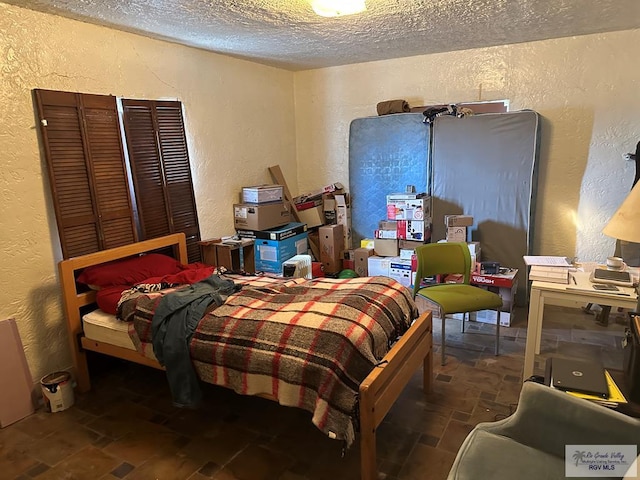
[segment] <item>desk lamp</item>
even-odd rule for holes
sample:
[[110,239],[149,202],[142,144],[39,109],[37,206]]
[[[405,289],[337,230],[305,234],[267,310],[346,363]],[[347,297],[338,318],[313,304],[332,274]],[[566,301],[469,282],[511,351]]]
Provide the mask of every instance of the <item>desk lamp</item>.
[[[607,224],[602,231],[606,235],[617,239],[636,243],[640,243],[640,182],[637,182],[629,194]],[[638,303],[636,308],[636,312],[640,312],[640,284],[637,288],[638,298]]]

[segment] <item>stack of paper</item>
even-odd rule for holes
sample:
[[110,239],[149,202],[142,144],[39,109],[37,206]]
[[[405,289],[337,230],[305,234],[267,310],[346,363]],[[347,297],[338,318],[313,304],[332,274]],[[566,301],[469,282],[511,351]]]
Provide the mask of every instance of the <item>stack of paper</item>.
[[570,266],[547,266],[533,265],[530,270],[528,278],[533,281],[540,281],[565,284],[569,284],[569,278]]
[[531,266],[549,266],[568,267],[572,266],[567,257],[557,256],[532,256],[524,255],[523,258],[526,265]]

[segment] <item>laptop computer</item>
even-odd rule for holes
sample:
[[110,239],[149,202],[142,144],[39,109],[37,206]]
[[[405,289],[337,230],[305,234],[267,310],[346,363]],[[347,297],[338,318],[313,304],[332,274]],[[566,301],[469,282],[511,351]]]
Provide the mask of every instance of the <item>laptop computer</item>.
[[552,386],[559,389],[572,391],[597,396],[606,399],[609,397],[609,392],[605,374],[604,367],[596,362],[580,360],[573,360],[558,358],[553,358],[551,365],[551,378]]

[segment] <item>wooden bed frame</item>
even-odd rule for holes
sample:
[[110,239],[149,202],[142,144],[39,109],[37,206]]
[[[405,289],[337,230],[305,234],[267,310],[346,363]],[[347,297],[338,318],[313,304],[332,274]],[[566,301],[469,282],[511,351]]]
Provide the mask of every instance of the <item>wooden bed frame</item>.
[[[432,319],[429,311],[419,317],[405,334],[394,345],[377,368],[372,371],[362,383],[359,390],[360,414],[361,480],[377,480],[376,439],[376,430],[416,370],[423,365],[423,390],[429,392],[432,386]],[[62,286],[65,312],[78,392],[88,391],[91,387],[85,350],[89,350],[156,368],[162,369],[159,363],[133,350],[88,339],[83,334],[80,309],[95,302],[95,291],[80,292],[75,280],[78,271],[90,266],[164,248],[173,248],[175,258],[186,264],[187,254],[184,234],[179,233],[69,259],[59,262],[60,279]]]

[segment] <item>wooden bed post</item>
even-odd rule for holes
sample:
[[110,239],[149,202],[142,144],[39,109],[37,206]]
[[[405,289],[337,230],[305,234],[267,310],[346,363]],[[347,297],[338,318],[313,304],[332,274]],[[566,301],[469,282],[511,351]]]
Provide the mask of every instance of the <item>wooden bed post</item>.
[[[82,334],[82,327],[80,315],[80,306],[95,302],[95,292],[91,291],[82,294],[78,294],[75,284],[75,270],[73,262],[61,261],[59,265],[60,280],[63,286],[63,295],[64,313],[68,330],[68,335],[72,357],[74,372],[74,377],[77,384],[77,390],[82,393],[90,390],[91,386],[86,354],[81,348],[80,343],[80,337]],[[69,288],[70,284],[73,288]]]
[[384,358],[380,365],[373,370],[361,384],[359,391],[361,450],[361,480],[377,480],[376,435],[376,430],[417,369],[423,364],[423,389],[425,393],[431,392],[432,384],[432,364],[433,360],[432,347],[432,319],[431,312],[425,312],[416,320],[407,333],[403,335]]

